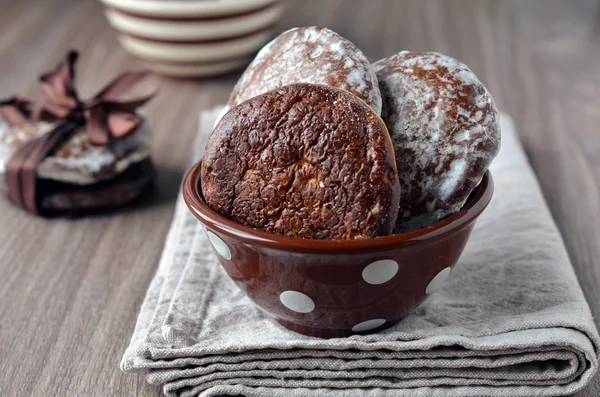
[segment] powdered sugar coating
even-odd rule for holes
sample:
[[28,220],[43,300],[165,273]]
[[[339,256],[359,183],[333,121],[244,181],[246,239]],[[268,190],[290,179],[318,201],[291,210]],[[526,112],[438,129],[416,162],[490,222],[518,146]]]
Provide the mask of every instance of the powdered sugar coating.
[[363,100],[379,115],[381,111],[381,97],[374,70],[365,55],[352,43],[329,29],[320,27],[301,27],[286,31],[265,46],[247,68],[234,88],[229,100],[229,106],[233,107],[248,99],[289,84],[300,83],[324,84],[351,92]]
[[404,51],[374,63],[383,99],[382,116],[388,127],[394,146],[401,187],[401,207],[399,215],[399,231],[411,230],[431,224],[458,211],[464,204],[472,190],[476,187],[499,150],[500,144],[500,129],[498,113],[491,95],[468,67],[455,59],[436,53],[416,53]]
[[17,150],[27,142],[42,136],[51,130],[54,124],[42,122],[25,124],[21,126],[12,126],[0,120],[0,174],[4,174],[6,171],[6,166],[9,161]]
[[[80,185],[87,185],[111,178],[120,174],[133,164],[149,158],[151,154],[151,132],[149,127],[145,122],[136,133],[105,146],[95,146],[90,143],[86,131],[82,127],[39,164],[37,170],[38,177],[63,182]],[[0,174],[4,174],[6,170],[6,165],[18,149],[26,142],[46,134],[54,127],[52,123],[36,122],[17,126],[10,126],[4,123],[0,123]]]

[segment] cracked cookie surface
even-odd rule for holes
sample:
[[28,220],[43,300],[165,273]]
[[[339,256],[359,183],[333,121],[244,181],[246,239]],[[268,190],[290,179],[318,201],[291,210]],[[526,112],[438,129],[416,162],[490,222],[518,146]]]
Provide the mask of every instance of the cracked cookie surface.
[[363,102],[348,92],[321,85],[293,84],[266,93],[244,102],[227,113],[217,125],[208,141],[203,159],[201,177],[202,191],[208,205],[223,216],[250,227],[282,235],[319,239],[359,239],[391,234],[396,219],[399,203],[400,189],[391,141],[384,122]]

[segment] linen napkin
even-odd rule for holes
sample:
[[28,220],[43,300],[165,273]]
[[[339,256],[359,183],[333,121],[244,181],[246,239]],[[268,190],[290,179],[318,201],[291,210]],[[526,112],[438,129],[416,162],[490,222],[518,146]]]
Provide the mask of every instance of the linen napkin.
[[[478,221],[460,261],[442,290],[434,294],[399,323],[376,334],[333,339],[319,339],[294,333],[280,326],[254,305],[232,282],[218,264],[201,225],[186,208],[181,198],[177,201],[174,218],[156,274],[147,292],[130,344],[120,365],[124,371],[146,371],[149,383],[163,384],[166,396],[205,396],[228,395],[265,396],[424,396],[554,396],[572,393],[586,385],[597,370],[600,339],[562,241],[521,147],[510,118],[502,115],[502,150],[491,168],[496,187],[491,204]],[[201,113],[200,129],[192,158],[197,161],[222,107]]]

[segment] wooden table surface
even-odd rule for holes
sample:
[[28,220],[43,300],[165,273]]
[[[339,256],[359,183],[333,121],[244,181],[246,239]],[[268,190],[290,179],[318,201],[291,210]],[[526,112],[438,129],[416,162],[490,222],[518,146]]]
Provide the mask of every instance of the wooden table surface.
[[[0,396],[161,396],[161,388],[147,385],[143,376],[121,373],[118,365],[134,328],[137,312],[154,272],[172,216],[173,206],[200,110],[225,101],[239,73],[204,81],[164,80],[160,95],[144,110],[156,132],[154,157],[160,171],[156,196],[145,200],[142,205],[114,214],[75,220],[33,218],[0,199]],[[354,42],[372,61],[405,49],[443,52],[466,62],[489,88],[500,108],[513,116],[554,217],[561,230],[581,284],[596,319],[600,313],[600,65],[600,3],[596,1],[503,1],[299,0],[287,2],[287,12],[277,29],[303,25],[329,26]],[[85,98],[119,72],[140,64],[121,49],[97,2],[69,0],[0,0],[0,98],[19,93],[38,96],[37,76],[55,65],[70,47],[83,51],[78,70],[80,92]],[[598,397],[600,393],[599,378],[575,396]]]

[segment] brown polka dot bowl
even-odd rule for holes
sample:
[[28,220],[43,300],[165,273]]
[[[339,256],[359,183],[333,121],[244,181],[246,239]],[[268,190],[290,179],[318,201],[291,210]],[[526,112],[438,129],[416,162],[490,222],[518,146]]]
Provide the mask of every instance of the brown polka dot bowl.
[[476,220],[492,198],[493,182],[489,170],[461,211],[431,226],[407,233],[362,240],[315,240],[281,236],[252,229],[225,218],[208,207],[201,194],[200,179],[201,161],[188,172],[183,185],[183,194],[188,207],[203,224],[216,256],[226,272],[253,302],[287,328],[303,334],[320,337],[337,337],[360,333],[374,332],[395,323],[427,297],[441,288],[461,255]]

